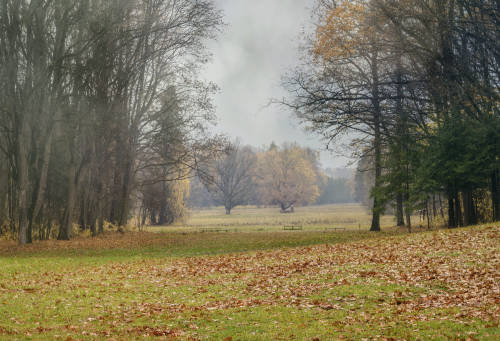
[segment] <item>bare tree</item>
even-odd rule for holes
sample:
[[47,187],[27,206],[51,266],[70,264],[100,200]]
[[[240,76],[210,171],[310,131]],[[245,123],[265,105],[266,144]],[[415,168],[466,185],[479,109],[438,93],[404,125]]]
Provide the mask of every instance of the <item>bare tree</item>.
[[257,163],[256,155],[250,147],[244,147],[240,146],[239,141],[228,145],[224,155],[208,165],[205,169],[205,174],[201,177],[204,181],[207,190],[211,193],[213,198],[216,203],[224,206],[227,215],[229,215],[234,207],[247,203],[251,200],[255,192],[255,174]]
[[[380,19],[379,15],[370,5],[369,1],[344,2],[336,6],[333,1],[322,1],[319,8],[323,14],[314,39],[306,50],[306,54],[309,58],[307,63],[284,79],[284,85],[292,95],[291,100],[286,100],[282,103],[293,109],[300,120],[327,140],[328,144],[345,134],[353,133],[359,136],[362,143],[370,145],[368,149],[374,160],[373,167],[375,182],[373,194],[373,215],[371,231],[380,231],[380,217],[384,205],[377,191],[381,185],[383,141],[383,113],[382,108],[386,99],[383,95],[383,84],[387,84],[387,54],[382,48],[382,36],[376,28]],[[336,18],[344,17],[347,23]]]

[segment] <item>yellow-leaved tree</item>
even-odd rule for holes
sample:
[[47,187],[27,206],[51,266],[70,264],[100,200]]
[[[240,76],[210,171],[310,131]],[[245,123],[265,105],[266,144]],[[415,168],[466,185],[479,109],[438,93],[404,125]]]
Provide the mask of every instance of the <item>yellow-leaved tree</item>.
[[384,208],[383,201],[379,193],[382,181],[383,122],[383,108],[390,104],[384,94],[384,84],[390,84],[392,75],[384,63],[391,55],[383,49],[385,43],[383,33],[386,25],[382,19],[380,13],[374,5],[374,0],[345,0],[343,1],[325,1],[330,5],[320,8],[320,20],[313,38],[313,44],[308,50],[311,61],[310,65],[298,70],[295,74],[285,81],[285,85],[294,96],[294,100],[287,104],[294,109],[299,119],[306,124],[309,129],[324,137],[328,144],[333,143],[338,139],[354,132],[359,138],[352,139],[353,145],[368,143],[367,149],[373,156],[375,183],[373,192],[373,215],[371,231],[380,231],[380,217]]
[[375,33],[374,26],[367,25],[369,14],[367,4],[365,0],[352,0],[350,1],[342,1],[324,15],[323,23],[317,27],[316,36],[314,47],[312,51],[316,58],[320,59],[325,63],[335,60],[340,60],[344,58],[354,58],[359,57],[363,50],[370,46],[370,40]]
[[269,204],[276,204],[280,206],[282,212],[286,212],[293,209],[294,205],[312,204],[319,196],[318,178],[317,169],[307,150],[295,145],[286,145],[281,148],[274,146],[268,151],[260,153],[258,157],[258,177],[259,189],[263,202]]

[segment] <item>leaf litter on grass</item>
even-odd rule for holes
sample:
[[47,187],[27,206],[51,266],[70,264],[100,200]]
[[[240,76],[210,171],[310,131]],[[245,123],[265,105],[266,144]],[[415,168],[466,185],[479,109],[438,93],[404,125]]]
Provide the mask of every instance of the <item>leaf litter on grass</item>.
[[[26,274],[20,273],[12,276],[11,281],[0,286],[0,298],[4,303],[4,310],[9,308],[9,297],[18,297],[12,302],[25,302],[26,295],[38,295],[40,301],[55,313],[45,326],[38,325],[23,329],[24,322],[0,322],[0,335],[68,335],[76,338],[97,336],[110,337],[138,336],[175,338],[204,337],[214,332],[209,328],[218,314],[231,315],[254,309],[287,309],[293,311],[312,312],[314,322],[325,323],[329,314],[340,313],[345,319],[332,321],[327,328],[339,331],[347,330],[353,335],[368,333],[358,326],[376,326],[378,334],[389,338],[398,324],[403,334],[418,335],[415,328],[419,324],[437,320],[448,321],[454,325],[469,324],[480,321],[484,328],[497,330],[500,313],[500,227],[496,226],[382,238],[331,245],[322,245],[203,257],[149,259],[127,262],[115,262],[95,266],[87,265],[77,269]],[[69,319],[71,323],[62,323],[58,307],[64,304],[74,308],[77,302],[83,308],[82,317]],[[35,312],[31,316],[27,313],[26,319],[36,319]]]

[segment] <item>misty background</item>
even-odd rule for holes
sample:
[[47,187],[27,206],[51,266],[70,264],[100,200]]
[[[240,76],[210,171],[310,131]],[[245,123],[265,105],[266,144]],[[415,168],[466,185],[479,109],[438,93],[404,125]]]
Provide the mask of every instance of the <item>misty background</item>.
[[342,155],[339,150],[326,150],[324,142],[317,135],[306,134],[297,121],[286,108],[276,105],[267,105],[271,99],[280,99],[287,95],[280,83],[282,76],[300,62],[300,40],[307,28],[314,0],[285,0],[279,1],[255,0],[250,2],[246,0],[215,0],[216,4],[223,12],[226,25],[216,41],[211,41],[207,47],[213,56],[213,60],[205,66],[204,78],[217,84],[220,88],[214,99],[218,120],[216,131],[227,134],[232,138],[240,138],[244,144],[248,144],[258,147],[274,143],[294,142],[321,151],[321,162],[324,168],[354,167],[351,160]]

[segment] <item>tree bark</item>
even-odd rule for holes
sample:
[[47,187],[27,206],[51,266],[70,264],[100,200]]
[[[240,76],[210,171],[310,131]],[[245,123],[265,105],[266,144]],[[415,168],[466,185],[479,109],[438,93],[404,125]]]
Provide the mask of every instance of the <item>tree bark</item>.
[[125,166],[124,173],[123,187],[122,189],[120,211],[120,217],[118,223],[119,227],[127,226],[129,209],[130,192],[132,173],[132,157],[129,157]]
[[427,224],[427,229],[430,230],[431,228],[431,223],[430,210],[430,206],[429,208],[430,204],[428,198],[426,201],[426,208]]
[[454,196],[450,194],[448,197],[448,225],[450,228],[454,228],[457,227],[455,212]]
[[474,200],[473,192],[470,190],[466,190],[468,191],[464,191],[463,195],[464,201],[464,216],[465,224],[466,226],[475,225],[478,223],[477,215],[476,210],[476,206]]
[[437,215],[437,211],[435,195],[434,193],[432,196],[432,207],[433,217],[434,219]]
[[400,193],[398,193],[396,199],[396,212],[397,226],[400,227],[405,226],[404,216],[403,199],[403,195]]
[[19,193],[18,202],[18,210],[19,214],[18,227],[18,242],[22,245],[28,243],[28,235],[27,237],[29,221],[28,220],[28,189],[29,185],[28,170],[28,156],[27,145],[28,131],[29,129],[26,117],[22,118],[20,133],[18,140],[17,166],[18,168],[18,189]]
[[406,217],[406,221],[408,233],[411,233],[412,231],[411,214],[411,213],[408,207],[405,209]]
[[374,205],[373,206],[372,221],[370,231],[380,231],[380,215],[383,208],[379,196],[378,189],[380,188],[382,171],[382,161],[381,157],[382,153],[381,138],[381,113],[379,93],[378,54],[374,44],[372,55],[372,80],[373,84],[372,91],[372,95],[374,131],[375,175],[375,186],[373,196]]
[[496,221],[500,221],[500,201],[499,180],[499,171],[500,170],[496,169],[492,172],[491,177],[491,192],[492,198],[493,216],[493,220]]
[[443,205],[441,193],[440,193],[438,197],[439,199],[439,206],[440,214],[443,219],[445,218],[444,209],[444,205]]
[[72,229],[74,209],[76,198],[76,187],[75,180],[76,172],[76,168],[73,163],[69,168],[68,173],[68,183],[67,204],[62,224],[59,231],[58,240],[69,240],[72,234]]
[[454,213],[455,211],[455,218],[456,226],[459,227],[463,226],[463,218],[461,205],[460,196],[458,192],[457,192],[454,194],[455,198],[454,203],[455,201],[455,208]]

